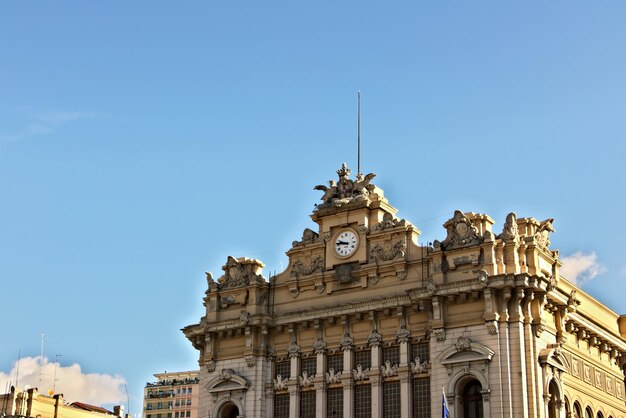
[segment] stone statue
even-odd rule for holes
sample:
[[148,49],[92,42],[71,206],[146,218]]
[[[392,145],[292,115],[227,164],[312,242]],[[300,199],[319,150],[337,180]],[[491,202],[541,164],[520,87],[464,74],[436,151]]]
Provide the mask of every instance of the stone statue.
[[317,206],[317,208],[330,207],[332,206],[337,207],[344,205],[356,200],[366,200],[376,187],[370,181],[376,176],[373,172],[366,175],[358,173],[355,180],[350,179],[351,170],[347,167],[346,163],[342,163],[342,167],[337,171],[338,179],[337,183],[330,179],[329,186],[321,185],[314,186],[314,189],[324,191],[324,194],[321,199],[323,203]]

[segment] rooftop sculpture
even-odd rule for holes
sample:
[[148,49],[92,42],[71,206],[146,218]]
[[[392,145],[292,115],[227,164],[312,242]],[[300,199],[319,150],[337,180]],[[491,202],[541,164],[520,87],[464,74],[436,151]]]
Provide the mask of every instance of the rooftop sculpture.
[[369,182],[377,175],[373,173],[365,174],[357,173],[355,180],[350,179],[351,170],[347,167],[346,163],[342,163],[342,167],[337,171],[338,177],[338,183],[330,179],[329,186],[321,185],[314,186],[314,190],[321,190],[325,192],[321,199],[324,202],[316,207],[318,208],[331,207],[337,207],[342,206],[353,201],[359,201],[366,200],[376,187]]

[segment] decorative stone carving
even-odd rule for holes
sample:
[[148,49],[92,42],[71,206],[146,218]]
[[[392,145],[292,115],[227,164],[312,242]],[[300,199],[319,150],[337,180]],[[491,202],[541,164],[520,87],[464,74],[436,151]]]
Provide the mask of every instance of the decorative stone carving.
[[589,365],[587,364],[583,364],[583,378],[587,383],[591,383],[591,370]]
[[433,334],[438,342],[442,342],[446,340],[446,333],[445,328],[438,328],[433,330]]
[[313,243],[317,242],[319,239],[319,234],[312,230],[308,228],[304,229],[302,238],[300,242],[296,241],[293,241],[292,246],[294,247]]
[[374,329],[367,338],[368,344],[371,346],[379,346],[382,342],[382,335],[379,333]]
[[224,382],[230,381],[232,377],[233,373],[234,374],[236,373],[231,369],[223,369],[220,371],[219,378],[220,380]]
[[460,352],[469,350],[471,346],[471,341],[468,337],[462,336],[460,336],[455,344],[455,346],[456,350]]
[[315,284],[315,288],[318,294],[322,294],[324,293],[326,289],[326,285],[322,282],[321,283],[317,283]]
[[498,333],[498,322],[494,320],[490,320],[492,321],[486,321],[485,324],[490,335],[497,335]]
[[377,273],[373,272],[373,273],[368,274],[368,283],[372,285],[376,285],[379,281],[379,276]]
[[211,291],[214,291],[219,289],[219,287],[218,283],[214,281],[212,274],[209,272],[205,272],[206,276],[207,284],[207,291],[204,293],[208,295]]
[[488,278],[489,276],[486,270],[482,269],[478,271],[477,276],[477,277],[480,282],[481,283],[486,286],[487,284]]
[[300,346],[298,345],[294,342],[293,342],[288,346],[287,350],[290,358],[298,357],[300,354]]
[[353,281],[352,274],[352,265],[350,264],[342,264],[336,267],[336,272],[337,278],[340,283],[349,283]]
[[533,329],[537,338],[540,338],[542,334],[545,330],[545,324],[541,323],[537,323],[539,324],[533,324]]
[[617,381],[616,388],[616,396],[621,399],[622,397],[622,388],[623,384],[621,381]]
[[576,312],[577,308],[581,303],[576,297],[576,291],[575,289],[571,291],[567,301],[568,311],[571,313]]
[[426,284],[426,289],[429,296],[433,296],[436,292],[437,290],[437,286],[435,282],[431,279],[429,279]]
[[371,248],[369,260],[372,264],[381,261],[389,261],[398,258],[405,258],[405,253],[406,243],[403,241],[398,241],[394,243],[387,241],[383,244],[376,244]]
[[504,242],[511,243],[519,243],[519,234],[516,215],[513,211],[507,215],[505,225],[504,223],[503,232],[497,236],[498,239],[502,239]]
[[264,348],[265,350],[265,354],[267,358],[271,360],[275,359],[276,355],[275,356],[275,351],[271,346],[267,345],[266,344]]
[[406,220],[402,219],[403,220],[394,219],[393,215],[387,212],[383,215],[383,219],[381,223],[380,221],[377,226],[377,230],[382,230],[394,228],[398,226],[405,226],[406,224]]
[[324,265],[324,261],[322,256],[318,256],[314,258],[311,257],[303,260],[296,260],[293,264],[291,275],[293,277],[307,276],[316,273],[322,273]]
[[358,364],[354,370],[353,368],[353,379],[356,381],[361,381],[369,379],[369,369],[364,369],[362,365]]
[[245,310],[242,310],[240,313],[240,321],[241,325],[245,325],[244,326],[248,324],[250,320],[250,313]]
[[380,367],[383,377],[389,377],[396,376],[397,374],[397,370],[398,366],[394,364],[393,366],[390,361],[386,359],[384,366]]
[[377,175],[371,173],[364,176],[358,172],[354,181],[350,179],[351,170],[347,167],[346,163],[343,163],[341,169],[337,170],[338,178],[338,183],[330,179],[329,186],[321,185],[314,186],[314,189],[323,191],[324,193],[321,199],[323,203],[317,206],[317,208],[332,207],[339,207],[355,201],[359,201],[368,200],[369,195],[374,191],[375,186],[369,182]]
[[319,338],[318,338],[313,345],[313,349],[315,354],[323,354],[326,350],[327,345],[325,341],[323,339]]
[[215,371],[216,367],[216,363],[215,361],[211,359],[207,359],[205,362],[205,365],[208,372],[212,372]]
[[301,376],[298,377],[298,380],[301,387],[308,387],[313,386],[314,383],[313,380],[315,376],[314,375],[310,376],[309,376],[307,371],[303,371]]
[[428,369],[428,363],[429,362],[425,361],[422,362],[419,356],[416,356],[414,362],[410,362],[410,366],[412,373],[417,374],[426,372]]
[[352,349],[353,344],[353,340],[350,336],[350,335],[346,333],[341,339],[339,343],[343,351],[349,350]]
[[456,210],[453,217],[442,225],[447,229],[447,237],[443,242],[435,241],[434,246],[435,248],[439,247],[444,250],[469,246],[479,244],[483,242],[483,238],[479,236],[477,228],[473,226],[469,218],[460,211]]
[[326,242],[330,241],[332,237],[332,233],[328,231],[322,233],[322,237],[324,241],[325,242]]
[[233,296],[232,295],[228,295],[220,298],[220,307],[223,309],[227,308],[228,306],[236,303],[237,302]]
[[254,367],[256,364],[256,357],[252,354],[248,354],[244,355],[244,358],[248,367]]
[[287,389],[287,384],[288,378],[284,379],[282,377],[279,373],[274,380],[273,378],[273,386],[276,391],[284,390]]
[[369,228],[367,226],[363,225],[359,225],[357,229],[360,235],[365,235],[369,233]]
[[336,384],[341,383],[341,372],[336,373],[334,369],[335,368],[329,368],[329,371],[325,374],[327,383],[332,384]]
[[228,256],[226,264],[222,268],[224,273],[218,280],[218,289],[222,289],[242,287],[248,286],[252,282],[264,283],[263,277],[259,274],[264,265],[258,260],[250,259],[243,257],[236,259],[232,256]]
[[408,342],[410,338],[410,331],[403,325],[402,324],[396,333],[396,337],[397,341],[401,343],[404,342]]
[[542,249],[547,250],[550,245],[550,233],[555,232],[553,226],[554,218],[550,218],[540,222],[534,237],[537,246]]

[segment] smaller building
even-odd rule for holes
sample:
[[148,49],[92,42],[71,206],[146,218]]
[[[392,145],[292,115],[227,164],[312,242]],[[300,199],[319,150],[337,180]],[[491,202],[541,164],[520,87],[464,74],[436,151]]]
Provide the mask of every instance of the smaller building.
[[178,372],[154,374],[156,381],[147,383],[144,391],[143,414],[143,418],[198,418],[198,413],[199,371],[185,371],[183,372]]
[[124,418],[124,410],[123,406],[115,406],[113,412],[101,407],[78,402],[67,404],[63,398],[63,394],[58,394],[53,396],[49,396],[39,393],[37,388],[32,388],[22,391],[12,386],[9,393],[0,395],[0,416],[5,417],[60,418]]

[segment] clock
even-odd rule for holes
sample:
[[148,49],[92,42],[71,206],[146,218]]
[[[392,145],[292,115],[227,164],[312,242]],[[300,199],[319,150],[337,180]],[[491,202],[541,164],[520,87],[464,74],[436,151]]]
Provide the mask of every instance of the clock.
[[358,236],[354,230],[348,229],[344,229],[338,233],[333,243],[334,253],[340,258],[347,258],[353,255],[357,249],[359,244],[359,240]]

